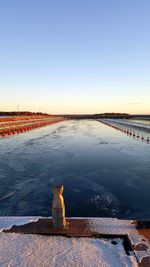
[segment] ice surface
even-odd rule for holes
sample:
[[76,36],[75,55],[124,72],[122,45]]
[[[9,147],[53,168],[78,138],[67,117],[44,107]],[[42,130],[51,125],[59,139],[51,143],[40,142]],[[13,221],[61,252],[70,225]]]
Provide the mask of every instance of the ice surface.
[[148,123],[137,122],[128,120],[122,120],[116,119],[118,120],[114,119],[108,119],[105,121],[110,121],[111,122],[123,124],[129,126],[133,126],[143,129],[141,128],[148,130],[150,130],[150,124]]
[[149,219],[149,208],[150,196],[149,192],[150,182],[149,174],[150,160],[150,146],[144,142],[131,138],[124,134],[96,121],[84,120],[82,121],[67,121],[60,124],[56,124],[10,138],[6,139],[0,139],[0,216],[51,216],[51,211],[50,206],[52,201],[51,186],[54,184],[64,184],[64,195],[66,203],[66,212],[67,216],[112,217],[124,218]]

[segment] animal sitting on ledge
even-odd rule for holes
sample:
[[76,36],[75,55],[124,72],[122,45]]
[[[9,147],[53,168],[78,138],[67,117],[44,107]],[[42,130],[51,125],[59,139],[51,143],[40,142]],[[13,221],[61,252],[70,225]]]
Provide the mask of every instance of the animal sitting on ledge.
[[67,226],[65,215],[65,208],[64,199],[62,195],[62,194],[64,190],[64,186],[63,185],[60,185],[52,187],[52,191],[54,195],[54,198],[52,204],[52,215],[53,227],[56,228],[66,228]]

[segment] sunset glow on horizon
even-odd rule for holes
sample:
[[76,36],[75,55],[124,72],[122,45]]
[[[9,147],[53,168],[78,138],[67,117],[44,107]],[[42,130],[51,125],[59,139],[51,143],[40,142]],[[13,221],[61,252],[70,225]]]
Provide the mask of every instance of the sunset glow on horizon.
[[88,114],[110,112],[121,112],[133,114],[150,114],[150,15],[149,17],[150,3],[148,0],[128,0],[123,2],[119,0],[109,1],[97,1],[82,0],[72,1],[67,0],[61,1],[35,1],[37,0],[29,1],[8,0],[0,2],[0,63],[0,111],[12,111],[17,110],[22,111],[45,112],[51,114]]

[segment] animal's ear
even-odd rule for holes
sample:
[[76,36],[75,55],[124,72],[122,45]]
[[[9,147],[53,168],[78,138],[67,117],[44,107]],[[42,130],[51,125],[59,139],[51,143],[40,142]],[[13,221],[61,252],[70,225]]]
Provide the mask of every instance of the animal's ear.
[[64,186],[62,184],[61,188],[61,192],[62,194],[64,190]]

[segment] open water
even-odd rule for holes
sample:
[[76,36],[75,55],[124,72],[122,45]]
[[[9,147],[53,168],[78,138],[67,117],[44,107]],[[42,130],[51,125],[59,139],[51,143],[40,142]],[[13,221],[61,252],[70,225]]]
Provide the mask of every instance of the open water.
[[30,215],[51,216],[51,208],[52,200],[51,185],[64,184],[64,194],[67,216],[105,217],[111,217],[137,219],[149,219],[150,215],[150,144],[132,138],[116,130],[97,121],[91,120],[71,120],[52,125],[22,134],[3,139],[0,139],[0,216],[25,216]]

